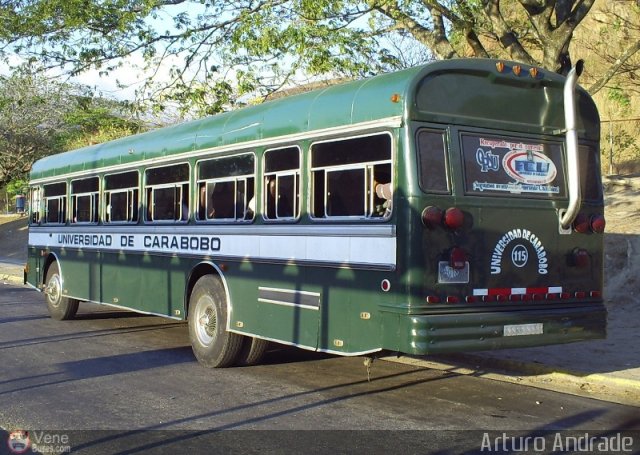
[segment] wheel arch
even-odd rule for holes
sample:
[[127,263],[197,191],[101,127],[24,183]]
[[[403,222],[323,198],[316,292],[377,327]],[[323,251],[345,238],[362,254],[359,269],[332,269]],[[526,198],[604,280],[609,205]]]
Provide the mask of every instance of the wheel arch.
[[57,263],[58,269],[60,276],[61,282],[64,283],[64,275],[62,269],[61,262],[58,257],[56,253],[50,252],[47,256],[43,266],[41,278],[41,283],[43,286],[46,285],[46,280],[47,274],[49,269],[53,263]]
[[[220,267],[209,261],[203,261],[196,265],[191,271],[187,280],[183,305],[184,307],[184,319],[188,319],[189,309],[189,300],[196,282],[202,277],[206,275],[212,275],[220,280],[224,288],[227,310],[227,314],[230,315],[232,307],[231,305],[230,294],[227,281]],[[229,318],[226,324],[230,325]]]

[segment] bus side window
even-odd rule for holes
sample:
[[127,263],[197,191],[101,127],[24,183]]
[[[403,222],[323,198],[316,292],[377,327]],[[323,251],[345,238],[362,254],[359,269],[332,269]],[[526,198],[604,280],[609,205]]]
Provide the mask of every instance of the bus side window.
[[255,205],[255,161],[254,154],[244,154],[212,159],[199,162],[197,173],[199,197],[197,215],[199,221],[216,221],[233,222],[250,221],[254,219]]
[[263,202],[262,210],[264,218],[268,220],[292,220],[299,217],[300,164],[300,151],[298,147],[289,147],[285,148],[265,151]]
[[445,140],[445,134],[441,131],[434,131],[422,129],[418,131],[417,138],[417,143],[419,166],[420,185],[423,191],[434,193],[446,194],[450,193],[447,166]]
[[139,174],[136,170],[117,174],[106,175],[104,178],[104,189],[105,222],[110,223],[138,223],[139,189]]
[[42,190],[40,187],[32,187],[30,191],[30,204],[29,206],[31,215],[30,220],[30,224],[35,225],[40,223],[41,198]]
[[189,217],[189,165],[184,163],[148,169],[145,171],[146,177],[146,193],[147,215],[146,220],[152,222],[186,222]]
[[392,191],[391,136],[387,134],[376,134],[376,135],[316,143],[311,146],[312,218],[331,218],[384,219],[390,217],[392,209]]
[[72,209],[71,223],[98,223],[98,202],[99,180],[97,176],[85,179],[71,181],[71,211]]
[[45,223],[50,224],[64,224],[66,221],[66,215],[67,197],[66,192],[67,186],[66,182],[63,182],[46,185],[43,188],[44,194],[45,216]]

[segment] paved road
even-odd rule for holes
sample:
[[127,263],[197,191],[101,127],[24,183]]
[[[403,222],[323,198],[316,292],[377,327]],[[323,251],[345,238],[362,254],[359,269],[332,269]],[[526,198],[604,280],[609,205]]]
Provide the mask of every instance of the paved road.
[[[480,447],[484,431],[518,431],[525,434],[547,430],[576,430],[610,434],[609,430],[640,429],[638,408],[614,404],[475,377],[381,361],[373,364],[370,383],[361,358],[340,358],[285,348],[270,350],[262,366],[209,370],[198,365],[191,353],[184,323],[81,304],[78,320],[62,322],[49,319],[41,295],[30,289],[0,284],[0,425],[8,430],[19,428],[65,431],[73,436],[73,446],[84,453],[115,453],[117,444],[126,444],[129,452],[165,448],[177,443],[182,450],[204,437],[215,437],[221,451],[242,443],[245,449],[261,445],[264,453],[285,453],[303,449],[320,453],[339,442],[355,453],[378,453],[377,449],[428,453],[424,447],[446,447],[445,454],[466,450],[464,444]],[[354,432],[263,432],[221,432],[217,430],[421,430],[404,433]],[[71,430],[116,430],[103,433]],[[140,434],[130,430],[158,430]],[[6,448],[0,440],[0,453]],[[453,434],[443,430],[460,430]]]

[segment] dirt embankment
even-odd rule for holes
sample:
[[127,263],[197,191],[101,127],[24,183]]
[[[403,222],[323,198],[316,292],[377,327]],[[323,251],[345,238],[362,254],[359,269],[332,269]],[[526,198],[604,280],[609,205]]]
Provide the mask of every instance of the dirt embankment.
[[25,262],[27,254],[27,246],[28,236],[27,217],[10,216],[2,215],[0,218],[0,260],[8,260],[12,262]]
[[627,304],[640,302],[640,175],[636,175],[625,178],[605,178],[605,214],[607,222],[605,240],[605,296],[608,304]]

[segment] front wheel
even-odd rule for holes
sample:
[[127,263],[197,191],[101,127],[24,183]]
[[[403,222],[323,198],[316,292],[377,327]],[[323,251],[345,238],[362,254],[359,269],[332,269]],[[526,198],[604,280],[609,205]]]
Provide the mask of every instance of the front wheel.
[[242,336],[226,330],[228,317],[225,292],[220,280],[210,274],[200,278],[195,284],[189,300],[189,308],[188,321],[190,341],[195,356],[202,365],[212,368],[226,367],[232,365],[238,356],[243,340]]
[[52,318],[58,320],[65,320],[72,319],[78,311],[79,300],[74,299],[63,296],[62,278],[60,273],[58,263],[54,261],[47,271],[44,294],[46,295],[46,302],[49,313]]

